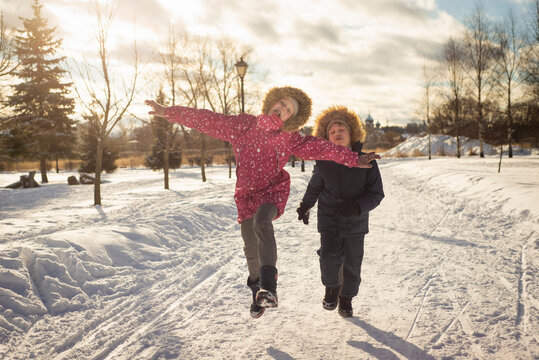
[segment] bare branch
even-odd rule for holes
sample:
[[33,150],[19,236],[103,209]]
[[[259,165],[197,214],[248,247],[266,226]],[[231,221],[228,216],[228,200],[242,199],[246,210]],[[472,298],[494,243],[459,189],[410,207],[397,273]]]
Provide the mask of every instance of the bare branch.
[[12,32],[8,31],[7,27],[4,22],[4,17],[3,12],[0,15],[0,77],[12,75],[21,63],[23,59],[19,59],[15,56],[13,38]]

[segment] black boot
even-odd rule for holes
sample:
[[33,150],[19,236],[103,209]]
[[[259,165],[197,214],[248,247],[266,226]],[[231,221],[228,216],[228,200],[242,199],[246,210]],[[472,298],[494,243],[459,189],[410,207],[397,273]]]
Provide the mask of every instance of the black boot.
[[248,277],[247,281],[247,285],[251,290],[252,292],[252,296],[253,300],[250,306],[250,313],[251,317],[256,318],[260,318],[263,314],[265,309],[262,307],[256,304],[256,295],[260,288],[259,283],[259,279],[254,280],[256,281],[251,281],[250,277]]
[[338,311],[341,316],[344,317],[352,317],[353,315],[352,301],[352,297],[349,297],[339,296],[339,307]]
[[278,307],[278,302],[276,289],[277,285],[277,271],[276,267],[272,266],[262,266],[260,269],[260,289],[256,296],[256,304],[262,307],[267,308]]
[[334,310],[337,308],[341,287],[340,285],[336,287],[326,287],[325,298],[324,296],[323,303],[323,308],[327,310]]

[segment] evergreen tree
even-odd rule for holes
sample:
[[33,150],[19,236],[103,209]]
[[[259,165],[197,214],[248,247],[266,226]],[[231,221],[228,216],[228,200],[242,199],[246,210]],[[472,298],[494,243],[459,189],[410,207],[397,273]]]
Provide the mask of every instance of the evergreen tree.
[[[164,165],[165,147],[168,143],[166,138],[168,133],[169,139],[172,143],[169,147],[169,155],[168,164],[169,168],[176,169],[181,166],[182,154],[179,146],[170,140],[173,128],[173,124],[163,118],[154,116],[151,123],[154,136],[154,143],[152,147],[152,152],[145,157],[145,164],[153,170],[163,169]],[[165,104],[166,100],[165,94],[160,89],[156,100],[158,103]]]
[[[82,136],[81,152],[80,154],[81,164],[79,168],[79,172],[90,173],[95,173],[96,169],[97,149],[98,141],[99,121],[98,114],[84,115],[86,122]],[[118,147],[113,144],[110,138],[107,138],[103,147],[103,157],[102,170],[111,173],[118,167],[115,163],[119,156],[119,152]]]
[[61,40],[54,40],[55,28],[48,28],[46,19],[42,17],[39,0],[35,0],[33,6],[33,19],[20,18],[23,22],[23,30],[17,30],[17,35],[15,39],[15,52],[22,64],[14,74],[23,81],[14,86],[14,95],[9,98],[8,105],[12,107],[14,115],[14,125],[11,131],[11,145],[24,144],[24,147],[15,148],[11,146],[14,152],[29,157],[39,157],[42,182],[48,182],[46,173],[47,169],[47,159],[52,155],[64,155],[69,153],[74,143],[74,121],[68,117],[73,113],[74,102],[72,98],[67,97],[71,84],[62,82],[62,76],[66,71],[59,66],[65,57],[54,57],[61,45]]

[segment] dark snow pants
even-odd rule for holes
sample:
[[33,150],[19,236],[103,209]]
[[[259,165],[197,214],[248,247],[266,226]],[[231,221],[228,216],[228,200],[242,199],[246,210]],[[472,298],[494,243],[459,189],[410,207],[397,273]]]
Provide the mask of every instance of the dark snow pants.
[[244,251],[246,258],[248,267],[249,275],[252,280],[257,280],[260,276],[260,266],[276,266],[277,256],[277,251],[272,222],[278,214],[278,210],[275,205],[267,203],[260,206],[256,212],[254,217],[243,221],[241,224],[241,232],[244,243]]
[[331,233],[321,233],[321,247],[318,251],[319,256],[322,282],[326,287],[336,287],[342,284],[341,295],[348,297],[353,297],[357,295],[361,279],[361,268],[364,252],[364,238],[365,234],[342,235]]

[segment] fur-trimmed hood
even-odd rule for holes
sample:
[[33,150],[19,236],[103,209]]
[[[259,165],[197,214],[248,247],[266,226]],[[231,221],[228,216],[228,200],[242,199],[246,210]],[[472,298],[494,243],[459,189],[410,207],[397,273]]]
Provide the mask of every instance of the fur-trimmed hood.
[[313,133],[314,136],[323,138],[328,140],[327,125],[333,120],[338,119],[346,122],[350,128],[351,142],[353,144],[359,141],[363,142],[366,136],[366,132],[362,123],[358,115],[354,112],[343,106],[331,106],[325,110],[316,118]]
[[312,102],[305,92],[297,88],[286,86],[288,87],[274,87],[268,91],[263,102],[262,111],[263,114],[267,115],[273,105],[274,105],[280,100],[286,97],[291,97],[297,100],[299,104],[299,109],[297,114],[285,122],[281,128],[283,131],[292,132],[299,130],[307,121],[311,115],[311,110]]

